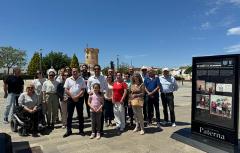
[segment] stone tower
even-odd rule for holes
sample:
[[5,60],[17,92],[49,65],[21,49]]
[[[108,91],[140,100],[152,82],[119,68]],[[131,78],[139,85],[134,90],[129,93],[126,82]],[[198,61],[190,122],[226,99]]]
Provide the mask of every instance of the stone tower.
[[89,66],[91,71],[93,70],[93,66],[96,64],[98,64],[98,57],[99,49],[97,48],[86,48],[85,51],[85,63]]

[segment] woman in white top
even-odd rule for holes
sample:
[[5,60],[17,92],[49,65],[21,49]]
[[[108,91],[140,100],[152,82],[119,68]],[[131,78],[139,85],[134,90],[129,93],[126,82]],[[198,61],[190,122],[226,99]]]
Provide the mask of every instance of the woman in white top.
[[38,111],[37,107],[39,102],[38,99],[38,98],[34,91],[34,86],[35,85],[31,84],[27,86],[26,91],[21,94],[18,99],[19,105],[23,107],[23,111],[26,116],[30,118],[33,124],[33,127],[32,136],[37,136],[38,122]]
[[107,78],[108,89],[106,91],[105,96],[104,94],[105,100],[104,108],[105,124],[107,126],[112,126],[112,120],[114,119],[113,106],[112,100],[112,96],[113,80],[114,82],[113,78],[114,79],[112,75],[108,75]]
[[43,99],[42,88],[43,84],[47,79],[43,77],[43,75],[41,71],[37,70],[36,75],[35,73],[35,78],[32,83],[34,86],[36,95],[37,95],[39,103],[42,109],[41,113],[39,113],[39,123],[41,123],[43,125],[47,124],[46,123],[45,119],[46,111],[46,105],[47,104],[43,103]]
[[55,122],[58,111],[59,99],[57,93],[57,87],[59,83],[55,80],[54,79],[56,72],[54,69],[49,69],[48,72],[48,80],[44,82],[42,87],[43,97],[43,102],[46,103],[47,107],[47,123],[49,128],[53,129],[54,127]]

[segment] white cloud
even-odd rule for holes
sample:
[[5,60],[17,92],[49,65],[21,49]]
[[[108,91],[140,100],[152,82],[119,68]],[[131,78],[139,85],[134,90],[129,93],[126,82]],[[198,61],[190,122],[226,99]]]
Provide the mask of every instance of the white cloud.
[[235,5],[236,5],[240,6],[240,0],[230,0],[229,2]]
[[228,29],[227,34],[228,35],[240,35],[240,25],[239,27],[235,27],[235,28]]
[[212,25],[208,22],[204,22],[206,23],[202,23],[200,27],[200,29],[205,30],[209,29],[211,26]]
[[213,7],[215,8],[212,8],[206,12],[205,11],[205,15],[209,16],[210,15],[216,14],[216,13],[218,9],[218,7]]
[[229,53],[231,53],[240,52],[240,44],[235,44],[237,45],[234,45],[224,48],[225,51]]

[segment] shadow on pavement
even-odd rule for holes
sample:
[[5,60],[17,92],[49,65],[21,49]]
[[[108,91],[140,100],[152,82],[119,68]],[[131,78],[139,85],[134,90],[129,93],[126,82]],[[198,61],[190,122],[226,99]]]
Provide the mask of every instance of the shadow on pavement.
[[240,139],[238,142],[238,146],[233,146],[229,144],[223,143],[219,141],[213,139],[209,139],[206,137],[194,134],[191,133],[191,128],[184,128],[174,132],[171,136],[171,138],[196,148],[209,153],[228,153],[226,152],[234,153],[238,153],[240,152],[240,148],[238,147],[240,144]]

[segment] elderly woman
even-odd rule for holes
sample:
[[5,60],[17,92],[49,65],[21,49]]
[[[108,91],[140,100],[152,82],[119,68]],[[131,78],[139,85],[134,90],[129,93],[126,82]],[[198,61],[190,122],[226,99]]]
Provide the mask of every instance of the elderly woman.
[[136,123],[136,126],[134,130],[132,131],[137,132],[139,129],[140,126],[140,134],[143,135],[144,133],[144,123],[142,111],[143,111],[144,96],[145,88],[140,74],[136,73],[135,73],[132,78],[132,82],[130,90],[130,103],[129,103],[132,107],[133,110]]
[[19,105],[23,107],[24,114],[26,114],[31,120],[33,124],[32,136],[37,136],[38,120],[38,111],[37,107],[39,103],[38,98],[34,91],[34,86],[35,85],[31,84],[27,86],[26,91],[20,95],[18,99]]
[[53,129],[54,128],[55,120],[57,115],[58,109],[58,102],[57,87],[59,83],[54,79],[56,72],[54,69],[49,69],[48,72],[48,80],[43,83],[42,91],[43,93],[43,103],[46,103],[47,107],[47,123],[48,127]]

